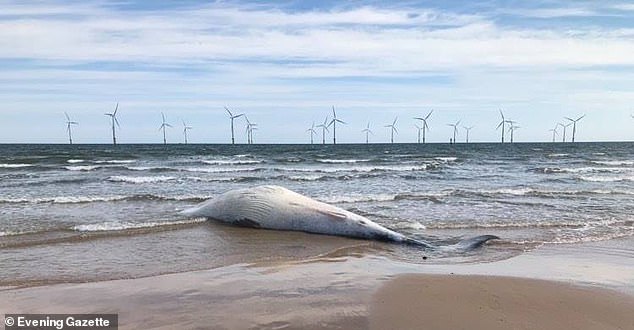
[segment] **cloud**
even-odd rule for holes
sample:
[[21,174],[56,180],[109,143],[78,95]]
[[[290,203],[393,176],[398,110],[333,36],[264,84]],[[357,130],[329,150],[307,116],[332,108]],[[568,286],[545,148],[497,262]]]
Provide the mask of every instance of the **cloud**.
[[[478,126],[477,138],[495,140],[497,132],[485,130],[498,107],[504,106],[522,122],[529,122],[522,135],[537,138],[552,125],[536,120],[571,110],[599,108],[603,96],[612,107],[625,111],[630,93],[618,92],[631,87],[630,71],[634,64],[634,34],[629,26],[604,27],[582,19],[598,10],[591,8],[531,8],[503,14],[524,18],[510,25],[499,19],[500,10],[466,13],[448,9],[398,6],[354,6],[307,10],[222,2],[205,5],[170,8],[138,8],[128,11],[106,2],[70,3],[10,3],[3,6],[0,16],[0,63],[3,67],[1,96],[9,110],[31,114],[49,112],[53,122],[64,110],[82,116],[82,127],[91,127],[89,112],[95,112],[94,127],[103,124],[102,112],[119,99],[127,125],[147,125],[140,117],[162,111],[172,117],[175,111],[187,119],[206,120],[204,134],[205,141],[222,141],[223,121],[222,105],[230,105],[249,111],[261,125],[260,142],[294,141],[295,136],[271,137],[277,122],[265,118],[278,110],[289,114],[286,122],[302,128],[296,136],[303,136],[304,122],[323,120],[322,115],[334,102],[351,122],[391,121],[397,113],[416,115],[421,109],[436,108],[435,120],[451,122],[460,117]],[[531,18],[557,18],[577,16],[582,22],[549,28],[531,23]],[[359,130],[342,128],[342,141],[354,142]],[[32,132],[3,130],[4,136],[44,134],[40,128]],[[446,142],[445,136],[434,129],[429,138]],[[414,136],[414,129],[402,133],[404,140]],[[152,141],[152,136],[137,136],[138,141]],[[150,135],[156,131],[154,122],[146,128]],[[127,130],[129,140],[134,137],[133,130]]]

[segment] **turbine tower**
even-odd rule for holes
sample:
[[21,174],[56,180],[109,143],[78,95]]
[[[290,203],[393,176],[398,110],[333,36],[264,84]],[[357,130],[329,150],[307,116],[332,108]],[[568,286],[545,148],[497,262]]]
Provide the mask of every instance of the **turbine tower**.
[[327,115],[323,123],[323,124],[318,125],[317,127],[322,128],[322,144],[326,145],[325,144],[325,132],[328,131],[328,127],[330,126],[328,123],[328,117]]
[[163,130],[163,137],[164,145],[166,145],[166,128],[169,127],[171,128],[172,126],[168,123],[167,123],[163,112],[161,112],[162,118],[162,123],[158,130]]
[[241,114],[233,115],[233,114],[225,105],[225,109],[229,115],[231,122],[231,143],[234,144],[235,144],[234,133],[234,119],[235,119],[244,115],[245,114]]
[[501,143],[504,143],[505,131],[505,122],[506,122],[505,118],[501,109],[499,111],[502,119],[501,121],[496,128],[497,129],[499,129],[501,126]]
[[73,145],[71,126],[74,125],[79,125],[79,123],[71,120],[69,116],[66,112],[63,113],[65,114],[67,121],[67,129],[69,140],[69,144]]
[[459,120],[454,124],[447,124],[448,126],[452,126],[453,128],[453,140],[452,140],[455,145],[456,141],[456,136],[458,128],[457,128],[461,120]]
[[398,135],[398,132],[396,126],[395,127],[398,117],[395,117],[395,118],[392,124],[388,125],[386,125],[384,126],[390,128],[391,134],[391,143],[394,143],[394,135],[395,131]]
[[248,144],[252,144],[253,142],[253,130],[258,128],[256,123],[251,123],[246,115],[244,115],[244,117],[247,123],[246,128],[247,138],[247,142]]
[[463,126],[463,127],[466,131],[466,143],[469,143],[469,136],[470,130],[474,128],[474,126],[470,126],[470,127]]
[[313,142],[313,135],[317,134],[317,132],[315,130],[315,123],[313,122],[310,128],[306,130],[310,135],[310,143],[312,146]]
[[370,129],[370,124],[368,121],[366,128],[361,131],[364,132],[366,136],[366,138],[365,140],[367,145],[369,142],[369,134],[373,134],[373,133]]
[[514,121],[509,121],[510,125],[509,129],[510,135],[510,142],[513,143],[514,143],[514,133],[515,129],[521,128],[519,127],[521,126],[516,126]]
[[556,124],[558,125],[562,127],[563,127],[563,133],[562,142],[566,142],[566,131],[567,127],[568,127],[573,124],[571,123],[570,123],[566,125],[565,125],[561,123]]
[[560,125],[556,125],[554,128],[549,130],[550,131],[552,132],[552,141],[554,144],[556,137],[557,133],[558,135],[557,127]]
[[328,125],[328,126],[332,125],[333,127],[333,144],[336,144],[336,123],[338,122],[342,124],[345,124],[345,122],[337,118],[334,105],[333,107],[332,105],[333,117],[333,118],[331,121]]
[[182,121],[183,127],[184,143],[187,144],[188,144],[187,131],[187,130],[192,129],[192,127],[187,125],[185,121],[184,120]]
[[[424,117],[414,117],[414,119],[421,120],[422,136],[422,143],[426,143],[426,130],[430,129],[429,128],[427,122],[427,120],[433,112],[433,110],[432,110]],[[419,139],[418,143],[420,143],[420,136]],[[419,130],[419,136],[420,134],[420,128]]]
[[567,117],[563,117],[566,119],[572,122],[573,126],[572,142],[574,143],[575,141],[576,127],[576,123],[580,120],[585,117],[585,114],[580,117],[576,119],[574,119]]
[[113,113],[105,113],[105,115],[111,117],[112,134],[113,140],[113,145],[116,145],[116,138],[115,123],[117,127],[120,127],[119,123],[116,116],[118,109],[118,101],[115,108],[115,109]]
[[417,129],[417,143],[421,144],[421,131],[423,128],[419,126],[416,123],[415,126]]

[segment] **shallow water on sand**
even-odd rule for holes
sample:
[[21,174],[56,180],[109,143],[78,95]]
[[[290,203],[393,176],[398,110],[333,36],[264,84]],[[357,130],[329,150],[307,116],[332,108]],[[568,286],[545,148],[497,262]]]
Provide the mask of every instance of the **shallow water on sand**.
[[[313,146],[301,145],[234,146],[218,145],[140,145],[100,146],[0,145],[0,259],[3,265],[0,275],[0,284],[26,284],[136,277],[217,267],[231,264],[301,259],[325,254],[360,255],[375,254],[412,263],[472,263],[502,259],[522,253],[542,244],[561,244],[606,240],[634,235],[634,143],[580,143],[576,144],[362,145]],[[385,226],[418,238],[445,245],[473,235],[494,234],[504,238],[467,254],[428,251],[397,245],[299,233],[288,233],[229,227],[208,222],[203,219],[185,219],[178,215],[179,211],[228,190],[263,184],[276,184],[363,215]]]

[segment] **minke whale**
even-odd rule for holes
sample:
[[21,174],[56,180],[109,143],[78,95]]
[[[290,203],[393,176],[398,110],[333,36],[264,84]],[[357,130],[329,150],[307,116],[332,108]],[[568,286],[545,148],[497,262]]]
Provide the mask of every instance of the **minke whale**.
[[[440,247],[427,242],[409,237],[384,227],[362,216],[332,205],[315,200],[280,186],[267,185],[248,188],[231,190],[189,209],[184,210],[180,213],[189,217],[201,217],[234,225],[255,228],[303,232],[400,243],[418,246],[430,249],[435,249]],[[499,237],[492,235],[481,235],[460,242],[450,247],[462,250],[468,250],[476,248],[488,241]]]

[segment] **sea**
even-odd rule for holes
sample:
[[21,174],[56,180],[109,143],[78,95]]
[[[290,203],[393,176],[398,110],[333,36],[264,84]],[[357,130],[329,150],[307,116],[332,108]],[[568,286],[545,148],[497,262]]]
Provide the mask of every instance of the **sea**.
[[[573,244],[634,236],[634,142],[617,143],[413,144],[278,145],[213,145],[209,144],[169,145],[0,145],[0,286],[33,285],[142,277],[241,264],[298,260],[326,255],[349,256],[366,255],[412,263],[475,263],[510,258],[546,244]],[[232,227],[204,219],[186,219],[179,212],[229,190],[258,185],[278,185],[362,215],[384,226],[440,246],[449,246],[475,235],[490,234],[501,237],[474,251],[458,252],[448,249],[429,251],[409,246],[311,234]]]

